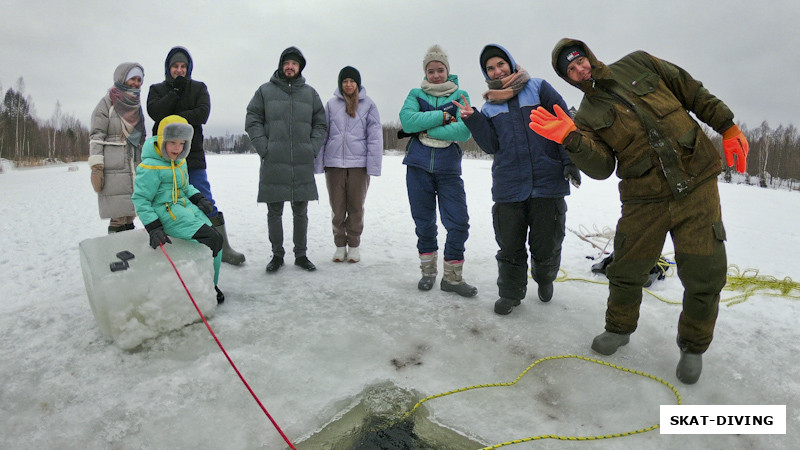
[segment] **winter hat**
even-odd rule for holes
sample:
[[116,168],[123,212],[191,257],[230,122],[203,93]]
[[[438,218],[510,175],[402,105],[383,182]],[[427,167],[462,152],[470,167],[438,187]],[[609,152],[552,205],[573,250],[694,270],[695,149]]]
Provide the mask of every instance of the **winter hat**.
[[132,78],[137,76],[143,79],[144,77],[143,69],[138,65],[135,65],[128,71],[125,77],[125,82],[126,82]]
[[438,44],[430,47],[427,52],[423,60],[423,69],[424,73],[427,69],[427,66],[430,62],[435,61],[441,62],[446,68],[449,75],[450,73],[450,67],[447,54]]
[[292,46],[284,50],[281,55],[279,62],[279,71],[283,65],[286,60],[291,60],[295,61],[299,63],[300,67],[299,73],[301,73],[306,65],[306,61],[300,50],[297,48]]
[[557,68],[560,75],[567,76],[567,69],[570,63],[577,58],[583,56],[587,56],[585,51],[581,47],[577,46],[569,46],[561,50],[557,59]]
[[[481,70],[486,74],[486,65],[489,59],[495,57],[499,57],[505,61],[512,67],[509,56],[503,50],[496,46],[492,45],[487,45],[480,54],[480,58]],[[515,70],[515,68],[511,67],[512,74]]]
[[170,115],[161,120],[159,124],[157,138],[158,150],[164,156],[162,150],[165,141],[182,140],[186,141],[183,152],[179,155],[177,159],[182,159],[186,157],[191,147],[191,142],[193,135],[193,128],[183,117],[176,115]]
[[181,51],[176,51],[170,58],[168,62],[168,67],[172,67],[175,63],[179,62],[183,62],[184,63],[188,66],[189,64],[189,60],[188,55]]
[[357,91],[360,90],[361,84],[361,78],[360,74],[358,70],[351,66],[347,66],[342,68],[338,76],[338,86],[341,93],[342,88],[342,84],[345,79],[349,78],[355,81],[357,87]]

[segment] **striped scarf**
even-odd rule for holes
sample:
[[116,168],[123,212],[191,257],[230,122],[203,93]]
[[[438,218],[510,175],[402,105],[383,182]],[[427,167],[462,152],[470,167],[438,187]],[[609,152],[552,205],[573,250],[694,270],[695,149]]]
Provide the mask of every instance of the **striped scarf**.
[[114,86],[109,91],[109,95],[113,107],[116,113],[120,116],[123,126],[123,134],[133,147],[138,147],[144,139],[145,133],[143,115],[142,109],[140,103],[140,89],[131,88],[115,81]]
[[502,79],[486,80],[489,90],[483,93],[483,98],[488,102],[494,104],[503,104],[518,94],[525,86],[530,79],[530,77],[526,70],[517,65],[516,72]]

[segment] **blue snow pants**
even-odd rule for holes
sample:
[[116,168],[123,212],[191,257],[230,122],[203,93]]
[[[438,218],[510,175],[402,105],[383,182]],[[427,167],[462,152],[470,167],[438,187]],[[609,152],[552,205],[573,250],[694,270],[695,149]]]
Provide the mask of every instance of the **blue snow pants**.
[[411,212],[415,225],[415,231],[418,238],[417,247],[419,253],[430,253],[438,250],[437,233],[437,218],[436,214],[437,200],[442,223],[447,231],[444,253],[444,261],[464,260],[465,244],[468,237],[469,221],[464,184],[460,174],[435,174],[413,166],[408,166],[406,180]]

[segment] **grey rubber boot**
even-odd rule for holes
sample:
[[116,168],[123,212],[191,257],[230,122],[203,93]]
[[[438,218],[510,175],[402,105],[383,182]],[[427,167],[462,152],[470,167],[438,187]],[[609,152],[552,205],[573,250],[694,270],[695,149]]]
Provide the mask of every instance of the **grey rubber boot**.
[[463,297],[474,297],[478,292],[477,288],[464,282],[462,277],[463,269],[463,261],[453,262],[444,261],[444,271],[443,278],[440,285],[441,289],[446,292],[454,292]]
[[697,382],[701,374],[702,368],[702,354],[688,352],[681,349],[681,354],[679,362],[676,369],[676,375],[679,381],[685,384],[693,384]]
[[437,251],[429,254],[418,254],[421,262],[420,266],[422,274],[422,277],[418,283],[418,288],[421,290],[431,290],[436,278],[438,274],[437,269]]
[[630,339],[630,334],[620,334],[606,331],[595,337],[591,346],[592,350],[603,355],[611,355],[615,353],[618,348],[627,344]]
[[224,217],[221,211],[217,216],[210,218],[213,228],[223,237],[222,258],[223,262],[233,265],[241,265],[245,260],[245,256],[230,247],[225,227]]

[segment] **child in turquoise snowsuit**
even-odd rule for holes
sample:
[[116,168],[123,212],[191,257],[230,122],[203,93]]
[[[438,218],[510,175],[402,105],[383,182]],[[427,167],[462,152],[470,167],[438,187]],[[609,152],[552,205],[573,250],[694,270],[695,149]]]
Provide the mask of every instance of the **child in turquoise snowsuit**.
[[132,198],[137,214],[150,235],[150,246],[155,249],[161,244],[171,243],[169,236],[195,241],[206,245],[211,249],[214,260],[214,282],[218,303],[224,302],[224,295],[217,286],[222,255],[220,251],[223,244],[223,238],[212,226],[206,214],[213,208],[213,204],[188,182],[188,177],[185,158],[189,152],[194,128],[183,118],[176,115],[165,117],[159,124],[158,135],[147,139],[142,150],[142,161],[137,168]]

